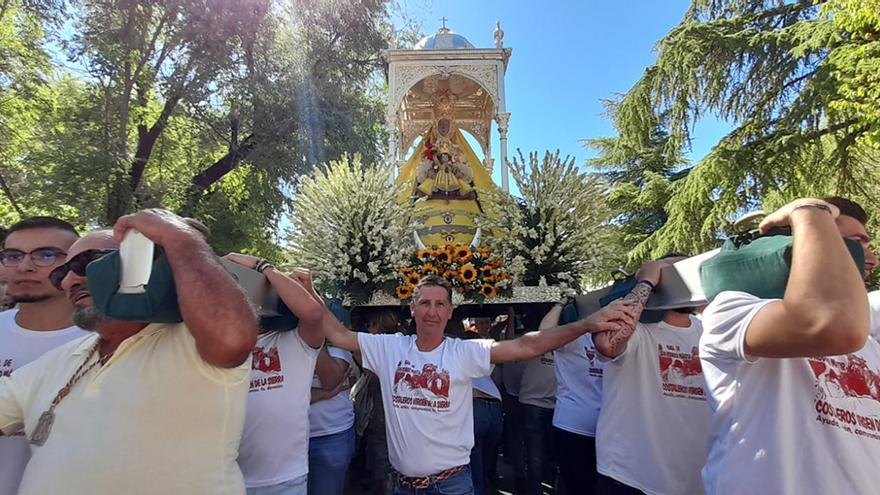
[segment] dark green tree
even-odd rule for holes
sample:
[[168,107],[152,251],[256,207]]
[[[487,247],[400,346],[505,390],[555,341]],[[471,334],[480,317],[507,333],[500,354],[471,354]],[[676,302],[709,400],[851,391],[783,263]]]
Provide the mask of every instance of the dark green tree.
[[880,9],[876,0],[783,1],[779,0],[694,0],[683,21],[657,44],[657,63],[647,68],[641,79],[623,96],[612,115],[621,145],[642,149],[656,134],[658,121],[667,135],[661,151],[671,165],[688,150],[694,122],[709,113],[733,124],[733,129],[680,181],[665,208],[667,221],[634,249],[633,258],[642,258],[668,251],[694,251],[714,246],[736,215],[765,203],[768,207],[797,195],[839,193],[857,197],[877,211],[875,195],[878,123],[877,66],[880,55]]

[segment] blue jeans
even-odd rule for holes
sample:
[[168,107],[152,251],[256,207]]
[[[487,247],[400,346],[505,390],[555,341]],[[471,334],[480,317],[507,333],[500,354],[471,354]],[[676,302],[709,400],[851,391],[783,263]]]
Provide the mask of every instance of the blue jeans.
[[391,488],[391,495],[475,495],[474,489],[472,484],[470,468],[465,466],[465,468],[449,478],[439,481],[428,487],[419,489],[404,487],[399,484],[396,476],[392,475]]
[[470,457],[470,468],[472,476],[474,493],[478,495],[485,495],[486,481],[492,472],[491,465],[497,461],[497,454],[502,435],[502,427],[503,415],[500,401],[475,398],[473,402],[474,426],[474,444]]
[[355,444],[355,436],[354,427],[345,431],[334,434],[310,438],[309,443],[309,460],[308,493],[312,495],[343,495],[348,467],[354,452]]
[[276,485],[264,487],[248,488],[246,491],[247,495],[307,495],[307,479],[308,475],[303,475],[299,477]]
[[[542,495],[542,482],[546,469],[554,463],[550,460],[551,429],[554,410],[527,404],[522,404],[525,447],[526,477],[527,495]],[[555,476],[551,480],[555,482]]]

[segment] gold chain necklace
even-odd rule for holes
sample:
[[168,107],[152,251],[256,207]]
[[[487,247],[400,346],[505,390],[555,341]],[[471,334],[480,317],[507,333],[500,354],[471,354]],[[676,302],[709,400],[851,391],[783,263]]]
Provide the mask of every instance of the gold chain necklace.
[[54,411],[57,406],[64,398],[68,396],[73,387],[98,364],[105,364],[107,359],[113,354],[108,355],[105,359],[100,357],[93,362],[87,367],[86,366],[99,349],[102,340],[99,338],[83,362],[77,369],[65,386],[60,389],[47,410],[42,413],[35,428],[30,437],[29,443],[36,446],[43,446],[47,440],[55,419],[55,415]]

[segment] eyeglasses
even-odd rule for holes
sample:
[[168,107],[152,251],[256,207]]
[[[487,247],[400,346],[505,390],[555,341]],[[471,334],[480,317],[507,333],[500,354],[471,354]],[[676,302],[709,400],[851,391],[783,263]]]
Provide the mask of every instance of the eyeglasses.
[[0,263],[6,267],[13,267],[18,266],[28,256],[35,266],[42,267],[52,266],[59,258],[66,256],[66,252],[60,249],[52,247],[41,247],[26,253],[17,249],[5,249],[0,252]]
[[117,249],[90,249],[77,254],[65,263],[51,271],[48,278],[51,284],[58,290],[62,290],[61,283],[68,273],[72,271],[77,275],[82,276],[86,276],[86,267],[92,262],[106,255],[117,251]]

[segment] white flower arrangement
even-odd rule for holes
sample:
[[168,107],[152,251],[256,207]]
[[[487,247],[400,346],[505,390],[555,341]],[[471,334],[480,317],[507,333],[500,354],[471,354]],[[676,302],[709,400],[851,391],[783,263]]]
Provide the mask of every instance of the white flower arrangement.
[[504,193],[495,193],[483,204],[488,206],[485,215],[479,218],[478,223],[484,230],[494,234],[487,242],[502,255],[515,282],[529,286],[558,286],[567,293],[580,290],[581,280],[602,278],[614,269],[612,212],[605,202],[605,186],[595,175],[581,171],[570,157],[561,160],[558,150],[555,154],[545,153],[543,160],[539,160],[537,153],[531,153],[527,159],[521,154],[510,163],[511,174],[521,193],[521,197],[514,197]]
[[373,292],[393,287],[397,280],[397,269],[411,254],[410,236],[415,227],[410,221],[412,211],[409,203],[399,204],[398,200],[406,186],[395,184],[391,178],[393,165],[369,166],[362,164],[359,154],[330,162],[314,171],[314,175],[302,177],[301,187],[293,199],[291,228],[287,235],[290,246],[289,263],[311,269],[317,288],[323,292],[358,302],[367,300]]

